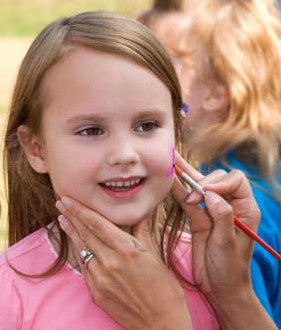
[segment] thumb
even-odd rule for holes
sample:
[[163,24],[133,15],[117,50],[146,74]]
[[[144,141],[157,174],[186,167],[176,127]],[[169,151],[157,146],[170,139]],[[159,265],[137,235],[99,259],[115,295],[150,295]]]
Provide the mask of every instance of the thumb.
[[145,248],[152,253],[158,255],[157,250],[157,245],[154,238],[153,237],[151,227],[151,223],[149,219],[145,219],[137,224],[133,227],[133,236],[140,241]]

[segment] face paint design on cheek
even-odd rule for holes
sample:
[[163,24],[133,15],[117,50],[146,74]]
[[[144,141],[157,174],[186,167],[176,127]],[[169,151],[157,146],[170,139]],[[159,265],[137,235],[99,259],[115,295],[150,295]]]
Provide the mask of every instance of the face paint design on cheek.
[[169,148],[169,152],[171,161],[167,171],[167,178],[169,178],[174,174],[175,168],[175,148],[174,146],[170,146]]

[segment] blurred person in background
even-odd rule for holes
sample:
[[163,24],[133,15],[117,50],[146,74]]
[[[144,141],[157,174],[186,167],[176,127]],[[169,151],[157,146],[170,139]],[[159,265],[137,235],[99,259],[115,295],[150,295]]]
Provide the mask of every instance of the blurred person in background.
[[[261,210],[262,215],[258,233],[266,242],[278,251],[281,251],[281,201],[281,86],[280,82],[281,72],[281,49],[280,45],[281,25],[274,1],[207,0],[174,2],[157,0],[153,9],[141,15],[139,20],[152,29],[171,54],[180,79],[183,96],[189,106],[188,119],[189,127],[185,127],[190,147],[189,153],[198,163],[205,174],[215,169],[231,170],[236,169],[243,171],[249,180],[256,200]],[[254,289],[263,305],[274,320],[281,328],[281,315],[280,311],[281,301],[281,270],[280,263],[256,243],[251,268],[251,276]]]

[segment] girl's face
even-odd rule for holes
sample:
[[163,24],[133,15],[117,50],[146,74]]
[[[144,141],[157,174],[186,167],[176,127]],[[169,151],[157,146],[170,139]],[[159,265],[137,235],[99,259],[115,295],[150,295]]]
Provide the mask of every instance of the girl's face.
[[49,70],[43,82],[43,90],[47,99],[42,117],[41,150],[45,170],[50,176],[54,189],[59,196],[69,196],[96,210],[118,225],[131,226],[151,215],[156,206],[170,191],[173,180],[173,154],[175,141],[174,136],[174,125],[171,96],[166,86],[150,71],[124,57],[83,48],[78,48]]

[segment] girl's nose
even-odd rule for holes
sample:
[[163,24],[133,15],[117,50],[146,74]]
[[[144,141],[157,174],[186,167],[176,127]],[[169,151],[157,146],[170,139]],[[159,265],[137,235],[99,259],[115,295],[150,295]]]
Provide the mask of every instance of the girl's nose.
[[134,145],[129,142],[123,143],[118,143],[117,141],[111,149],[108,155],[108,163],[110,166],[121,165],[130,165],[138,163],[140,158],[139,159],[139,154],[136,149]]

